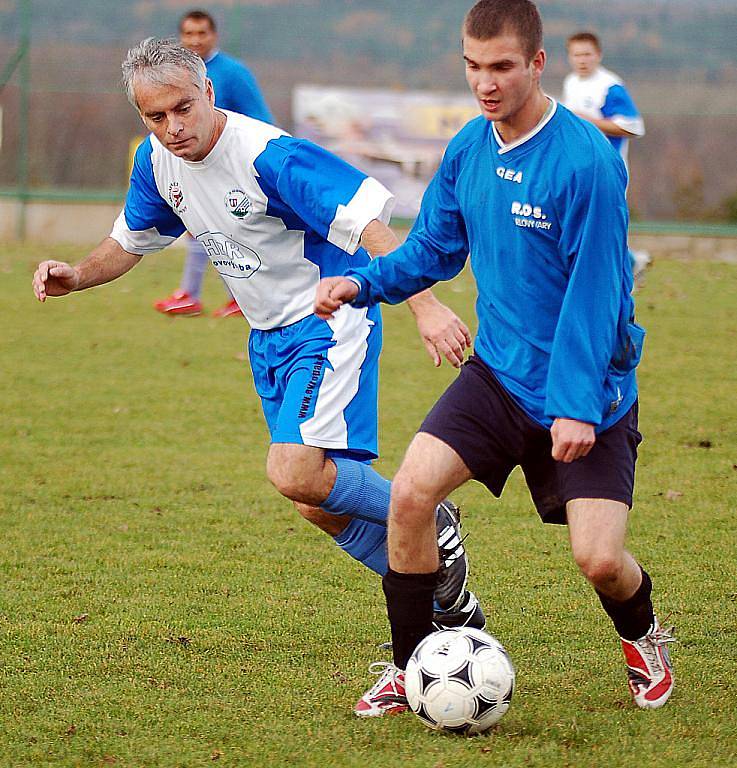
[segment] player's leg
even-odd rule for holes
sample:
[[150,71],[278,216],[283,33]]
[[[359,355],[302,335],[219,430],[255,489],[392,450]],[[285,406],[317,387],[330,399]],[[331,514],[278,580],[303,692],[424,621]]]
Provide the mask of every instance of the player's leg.
[[657,708],[665,704],[673,690],[674,676],[667,644],[673,641],[671,631],[661,628],[654,613],[651,597],[652,583],[649,576],[624,547],[628,507],[625,503],[600,499],[573,499],[566,504],[572,551],[578,566],[595,589],[605,610],[610,617],[621,639],[627,665],[629,684],[635,703],[642,708]]
[[[388,567],[386,546],[391,484],[365,461],[361,461],[348,451],[331,451],[329,457],[323,449],[297,444],[275,443],[270,446],[267,462],[267,475],[280,493],[294,502],[300,514],[329,534],[346,553],[383,577]],[[434,597],[434,620],[444,627],[472,626],[483,629],[485,617],[475,596],[466,590],[468,566],[461,535],[458,509],[448,499],[442,498],[433,507],[433,527],[436,557],[442,561]]]
[[[272,437],[267,464],[267,476],[283,495],[305,507],[319,508],[331,515],[352,520],[336,537],[332,528],[323,527],[343,550],[379,574],[386,571],[386,530],[391,484],[369,465],[377,453],[377,425],[378,358],[381,341],[381,320],[378,310],[356,310],[347,306],[336,313],[335,320],[326,322],[311,316],[291,327],[272,332],[253,332],[249,348],[252,369]],[[437,510],[438,538],[444,562],[438,594],[438,611],[453,609],[448,623],[481,626],[485,620],[474,596],[466,592],[467,562],[452,505],[446,504]],[[311,520],[319,526],[324,517],[313,515]]]
[[628,514],[631,507],[637,446],[641,438],[637,429],[637,404],[623,418],[609,429],[599,434],[595,445],[587,456],[569,464],[556,463],[564,501],[573,556],[581,571],[596,591],[603,607],[611,619],[621,639],[627,663],[630,688],[636,704],[644,708],[656,708],[665,704],[673,689],[674,678],[667,646],[674,639],[669,631],[660,628],[654,613],[651,599],[652,583],[650,577],[625,548]]
[[409,448],[393,484],[389,534],[390,568],[383,582],[391,628],[394,664],[386,667],[380,679],[359,701],[354,710],[358,716],[376,716],[401,707],[397,702],[399,691],[403,691],[403,676],[407,661],[419,641],[433,630],[432,601],[436,578],[437,556],[432,547],[432,506],[454,489],[472,477],[484,483],[496,496],[500,495],[508,475],[518,460],[521,445],[515,420],[514,405],[488,369],[478,358],[472,357],[463,367],[458,377],[431,410]]
[[180,290],[192,297],[199,300],[201,296],[202,286],[205,271],[209,262],[209,258],[204,248],[200,242],[192,237],[187,237],[186,242],[186,255],[183,272],[180,284]]
[[320,508],[295,502],[295,506],[302,517],[333,538],[338,546],[349,555],[382,577],[387,569],[386,538],[386,527],[350,516],[338,516],[325,512]]
[[433,596],[436,585],[439,562],[434,518],[436,506],[453,491],[473,476],[458,454],[445,443],[433,435],[419,432],[413,440],[392,485],[392,495],[388,534],[389,569],[383,580],[392,635],[394,663],[400,669],[404,669],[412,652],[421,639],[432,632]]
[[439,560],[434,520],[435,508],[446,495],[470,478],[470,472],[455,451],[433,435],[418,433],[412,442],[392,486],[392,505],[389,524],[389,568],[382,579],[392,636],[393,664],[381,663],[379,680],[357,701],[353,712],[360,717],[373,717],[405,711],[408,707],[404,687],[404,670],[411,654],[418,643],[435,629],[433,622],[433,597],[437,585]]

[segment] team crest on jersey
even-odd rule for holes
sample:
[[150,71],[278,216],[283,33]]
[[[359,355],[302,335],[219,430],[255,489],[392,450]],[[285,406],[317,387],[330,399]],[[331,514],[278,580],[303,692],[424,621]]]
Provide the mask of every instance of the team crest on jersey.
[[244,191],[240,189],[236,188],[227,193],[224,200],[226,208],[235,218],[242,219],[248,216],[252,208],[252,203]]
[[179,182],[175,181],[169,184],[168,196],[171,204],[177,214],[184,213],[187,209],[186,205],[184,205],[184,195]]

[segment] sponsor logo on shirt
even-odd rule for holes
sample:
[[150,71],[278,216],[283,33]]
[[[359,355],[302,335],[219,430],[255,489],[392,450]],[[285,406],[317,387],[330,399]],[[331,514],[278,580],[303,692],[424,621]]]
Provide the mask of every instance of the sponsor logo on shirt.
[[522,228],[548,230],[552,228],[552,223],[547,220],[547,214],[545,214],[540,206],[535,206],[531,204],[514,201],[511,206],[511,213],[515,218],[515,225]]
[[260,268],[262,263],[260,258],[256,252],[247,246],[234,240],[221,232],[206,232],[198,235],[196,239],[201,243],[208,255],[213,265],[222,276],[240,279],[249,278]]
[[184,195],[179,182],[174,181],[169,184],[168,194],[169,200],[173,208],[177,214],[181,214],[187,211],[187,207],[184,203]]
[[224,199],[225,206],[229,213],[238,219],[242,219],[248,216],[252,208],[252,203],[244,191],[238,188],[228,191]]
[[499,166],[496,170],[496,175],[501,179],[521,184],[523,179],[523,171],[516,171],[515,169],[507,168],[503,166]]

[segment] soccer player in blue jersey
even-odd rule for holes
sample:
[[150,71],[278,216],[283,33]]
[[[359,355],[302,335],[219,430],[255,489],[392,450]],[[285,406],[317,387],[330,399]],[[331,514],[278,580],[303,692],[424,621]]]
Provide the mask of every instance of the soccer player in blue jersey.
[[[218,34],[215,20],[207,11],[193,10],[183,15],[179,23],[179,37],[181,44],[201,57],[205,63],[208,78],[212,81],[216,97],[216,106],[273,124],[273,118],[253,75],[246,66],[218,49]],[[180,287],[169,296],[156,302],[153,307],[164,314],[191,316],[202,314],[201,288],[209,258],[204,248],[196,239],[188,237],[186,241],[187,251]],[[237,303],[231,295],[229,301],[212,314],[217,317],[242,315]]]
[[481,0],[467,14],[463,28],[463,54],[468,82],[483,112],[452,140],[424,198],[419,216],[405,244],[385,257],[321,282],[316,298],[316,315],[327,320],[346,303],[356,308],[401,301],[459,273],[469,257],[477,283],[479,328],[473,355],[421,425],[392,484],[389,529],[389,569],[383,580],[392,632],[394,663],[361,700],[377,705],[388,696],[401,700],[405,664],[418,642],[432,631],[432,598],[438,567],[431,513],[438,501],[473,477],[498,497],[512,468],[521,465],[536,509],[545,523],[567,523],[573,555],[621,637],[632,695],[640,708],[663,706],[674,686],[667,646],[673,636],[658,624],[651,601],[651,579],[624,546],[638,444],[636,368],[645,332],[633,322],[632,277],[627,254],[626,172],[621,158],[599,131],[547,97],[539,84],[546,60],[539,11],[530,0]]
[[[344,308],[326,322],[312,314],[314,294],[322,276],[339,274],[399,245],[387,223],[394,198],[382,185],[313,143],[295,139],[276,127],[214,106],[215,95],[201,58],[174,42],[150,38],[129,51],[122,68],[128,97],[152,133],[138,148],[125,205],[108,237],[75,267],[56,261],[42,261],[35,273],[32,286],[39,301],[109,282],[133,268],[143,256],[165,248],[186,230],[197,237],[250,323],[249,354],[254,380],[271,435],[266,471],[271,482],[308,519],[330,535],[345,552],[382,576],[387,570],[386,531],[391,484],[372,469],[371,462],[377,455],[378,357],[381,345],[381,318],[378,308]],[[434,621],[443,626],[483,626],[486,620],[475,596],[466,589],[467,562],[455,506],[442,499],[436,513],[438,555],[444,566],[434,597]],[[466,325],[427,291],[409,302],[427,349],[438,366],[442,356],[459,366],[470,338]],[[380,708],[367,708],[362,715],[382,714]]]

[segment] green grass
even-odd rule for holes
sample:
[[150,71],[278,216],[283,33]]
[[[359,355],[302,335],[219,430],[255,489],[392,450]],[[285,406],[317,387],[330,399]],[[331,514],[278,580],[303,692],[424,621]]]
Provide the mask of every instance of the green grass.
[[[240,320],[168,319],[151,311],[151,302],[174,287],[181,256],[155,255],[117,283],[41,306],[31,298],[30,281],[34,262],[47,256],[77,260],[75,250],[7,247],[0,250],[2,397],[0,432],[0,766],[207,766],[330,766],[451,768],[457,766],[734,766],[737,762],[737,701],[736,430],[737,266],[657,262],[639,295],[639,319],[650,329],[640,378],[643,443],[629,545],[653,575],[659,612],[673,614],[680,642],[673,648],[679,682],[671,703],[658,713],[636,711],[629,703],[620,653],[611,627],[571,562],[564,530],[539,524],[518,473],[498,502],[472,482],[454,496],[464,507],[473,585],[487,607],[491,630],[506,644],[518,668],[518,690],[511,710],[490,735],[472,740],[432,734],[410,715],[363,723],[352,716],[351,706],[370,681],[365,667],[379,657],[375,645],[388,637],[379,582],[298,517],[263,478],[267,435],[245,358],[246,326]],[[381,387],[382,471],[392,474],[422,417],[453,375],[449,367],[436,372],[426,358],[406,308],[387,309]],[[438,294],[468,320],[473,316],[473,284],[466,273]],[[210,276],[205,298],[211,309],[224,297]]]

